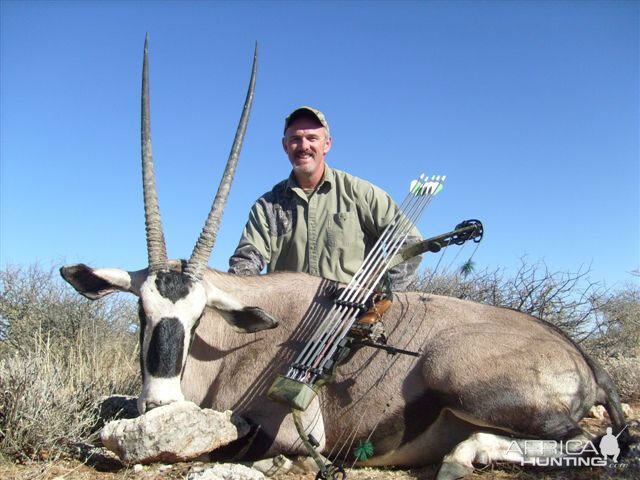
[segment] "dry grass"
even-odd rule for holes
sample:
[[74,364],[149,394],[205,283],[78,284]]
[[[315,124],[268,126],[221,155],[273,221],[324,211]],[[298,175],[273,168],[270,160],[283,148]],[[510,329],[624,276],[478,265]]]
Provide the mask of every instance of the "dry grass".
[[44,271],[36,265],[25,269],[9,267],[0,272],[0,455],[24,463],[36,460],[50,460],[59,458],[76,442],[87,438],[97,421],[97,403],[102,396],[118,393],[137,393],[140,387],[139,370],[137,363],[137,337],[131,326],[136,317],[135,303],[119,297],[105,302],[91,302],[79,296],[60,280],[56,270]]
[[607,357],[597,358],[612,378],[617,388],[623,402],[636,402],[640,401],[640,358],[636,357]]
[[57,458],[73,444],[85,439],[97,422],[97,405],[101,397],[115,393],[136,393],[139,389],[139,377],[135,352],[127,351],[122,345],[79,342],[75,347],[66,348],[62,351],[52,348],[50,341],[42,340],[37,342],[33,351],[27,354],[14,353],[0,360],[0,451],[23,462],[39,459]]

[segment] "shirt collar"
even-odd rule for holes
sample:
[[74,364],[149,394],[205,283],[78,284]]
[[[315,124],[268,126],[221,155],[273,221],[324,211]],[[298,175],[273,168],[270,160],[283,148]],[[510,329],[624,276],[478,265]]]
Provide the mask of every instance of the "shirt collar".
[[[333,169],[331,169],[325,161],[325,168],[323,176],[316,190],[320,190],[326,183],[329,189],[334,183],[334,179],[335,175]],[[291,171],[286,183],[287,190],[300,189],[295,178],[293,171]]]

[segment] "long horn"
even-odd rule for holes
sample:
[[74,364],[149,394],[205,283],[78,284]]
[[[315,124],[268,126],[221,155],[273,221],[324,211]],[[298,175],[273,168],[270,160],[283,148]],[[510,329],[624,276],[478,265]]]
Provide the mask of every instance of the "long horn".
[[151,144],[148,68],[148,43],[149,37],[148,32],[145,38],[142,80],[141,121],[141,140],[143,184],[145,219],[149,272],[168,271],[168,260],[158,204]]
[[242,113],[227,164],[206,222],[192,253],[190,260],[185,268],[184,273],[194,280],[199,281],[207,264],[215,241],[230,189],[247,126],[253,99],[257,66],[257,42],[256,44],[249,86]]

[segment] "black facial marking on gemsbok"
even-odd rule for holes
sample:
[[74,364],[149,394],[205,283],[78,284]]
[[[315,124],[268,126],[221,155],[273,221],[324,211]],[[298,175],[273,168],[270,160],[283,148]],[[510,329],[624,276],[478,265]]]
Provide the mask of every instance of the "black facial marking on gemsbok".
[[147,368],[149,373],[155,377],[162,378],[167,378],[174,377],[181,374],[182,369],[185,332],[183,326],[178,318],[163,318],[153,330],[148,349],[147,360]]
[[146,324],[146,316],[143,309],[141,300],[139,300],[138,305],[139,330],[139,343],[140,347],[139,352],[139,362],[142,378],[144,382],[145,373],[144,350],[142,347],[144,344],[144,339]]
[[[365,348],[357,349],[301,415],[305,431],[319,441],[319,450],[326,453],[342,444],[346,435],[354,446],[365,439],[375,446],[375,456],[362,464],[412,466],[443,462],[437,480],[453,480],[473,471],[473,464],[520,460],[506,453],[510,439],[533,438],[565,440],[578,434],[587,439],[577,423],[596,402],[606,406],[617,435],[626,425],[615,387],[606,372],[567,337],[552,326],[523,313],[441,296],[410,292],[394,294],[392,305],[383,318],[390,344],[421,353],[420,358],[396,355],[390,363],[388,354]],[[238,128],[218,191],[189,261],[168,261],[158,204],[151,148],[147,39],[143,64],[141,137],[144,205],[148,260],[148,268],[136,271],[73,264],[61,268],[62,277],[84,296],[95,300],[118,290],[139,296],[141,368],[144,382],[138,401],[139,412],[184,399],[221,411],[233,409],[257,428],[260,448],[248,447],[249,455],[306,454],[287,406],[268,400],[266,392],[276,376],[285,373],[300,349],[323,322],[333,302],[325,294],[328,281],[302,273],[284,273],[244,277],[218,272],[207,267],[245,133],[254,90],[257,53],[254,58],[250,83]],[[347,448],[344,455],[353,462],[353,449]],[[623,444],[626,432],[617,439]]]
[[172,303],[176,303],[177,301],[186,297],[189,291],[192,281],[190,278],[173,271],[165,272],[160,271],[157,275],[155,283],[159,293],[165,298],[169,299]]

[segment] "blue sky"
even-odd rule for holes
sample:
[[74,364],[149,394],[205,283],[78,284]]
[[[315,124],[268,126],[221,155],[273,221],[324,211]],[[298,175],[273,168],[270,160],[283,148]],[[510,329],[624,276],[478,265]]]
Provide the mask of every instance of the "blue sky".
[[[146,266],[140,170],[139,105],[142,50],[145,31],[150,33],[152,136],[160,205],[170,257],[188,258],[206,216],[228,154],[246,90],[254,43],[258,40],[260,53],[256,97],[238,169],[210,266],[225,270],[254,200],[290,172],[280,143],[283,119],[290,110],[304,103],[324,111],[335,139],[328,163],[378,184],[400,203],[411,179],[423,172],[448,175],[446,185],[418,225],[425,237],[445,232],[465,218],[479,218],[485,224],[486,236],[474,258],[478,268],[515,268],[524,254],[531,261],[545,260],[552,270],[575,270],[591,263],[591,279],[614,285],[638,280],[626,272],[640,268],[640,75],[640,2],[285,2],[99,2],[16,2],[0,1],[0,264],[52,264],[84,262],[94,266],[116,266],[132,270]],[[422,263],[435,265],[436,256]]]

